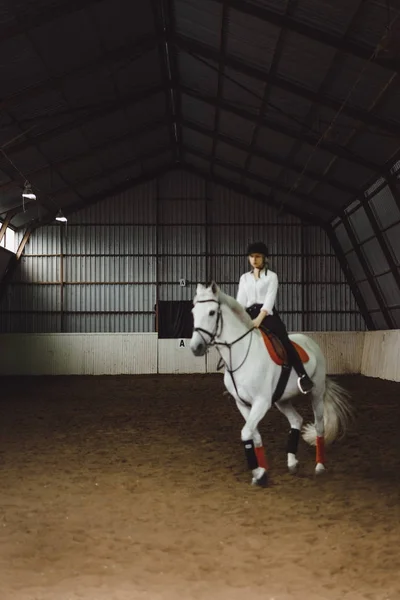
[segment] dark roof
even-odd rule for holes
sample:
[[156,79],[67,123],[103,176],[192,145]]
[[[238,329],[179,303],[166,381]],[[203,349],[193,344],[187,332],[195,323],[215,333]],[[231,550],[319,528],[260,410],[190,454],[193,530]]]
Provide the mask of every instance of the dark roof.
[[[248,193],[306,218],[329,222],[378,178],[389,177],[400,148],[400,17],[399,2],[377,0],[153,0],[16,0],[1,7],[0,37],[1,51],[1,88],[0,143],[5,153],[0,158],[0,212],[16,209],[12,224],[19,228],[38,218],[44,223],[61,208],[67,213],[179,165],[241,192]],[[21,191],[27,178],[38,195],[38,202],[21,213]]]

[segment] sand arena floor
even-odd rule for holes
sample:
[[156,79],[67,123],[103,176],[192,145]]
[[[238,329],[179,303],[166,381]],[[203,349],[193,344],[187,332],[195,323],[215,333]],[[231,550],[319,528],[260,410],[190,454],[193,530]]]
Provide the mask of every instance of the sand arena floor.
[[[288,423],[276,409],[270,410],[261,427],[271,466],[271,485],[268,489],[252,488],[240,441],[242,418],[230,398],[223,396],[222,378],[218,375],[171,376],[2,378],[0,433],[0,600],[242,600],[400,600],[400,384],[355,376],[337,378],[352,392],[358,419],[346,439],[332,445],[327,452],[329,472],[321,478],[314,478],[314,449],[300,442],[301,469],[297,477],[287,474],[285,450]],[[303,416],[311,417],[308,401],[300,401]]]

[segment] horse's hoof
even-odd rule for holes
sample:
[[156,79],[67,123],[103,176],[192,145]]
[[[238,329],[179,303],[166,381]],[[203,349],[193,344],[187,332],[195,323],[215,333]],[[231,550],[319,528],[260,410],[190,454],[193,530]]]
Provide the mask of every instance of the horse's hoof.
[[296,474],[297,474],[298,468],[298,462],[294,463],[296,464],[288,465],[288,467],[289,473],[293,475]]
[[326,470],[325,466],[321,463],[317,463],[315,470],[315,474],[318,475],[324,474],[326,471]]
[[253,477],[252,481],[252,485],[256,485],[260,487],[267,487],[268,485],[268,476],[266,470],[258,479],[254,477]]

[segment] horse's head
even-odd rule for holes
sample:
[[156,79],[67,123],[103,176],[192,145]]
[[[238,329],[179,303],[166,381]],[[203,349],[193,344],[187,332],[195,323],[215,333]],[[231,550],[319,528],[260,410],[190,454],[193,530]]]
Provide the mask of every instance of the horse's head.
[[194,325],[193,333],[190,344],[190,348],[195,356],[203,356],[209,346],[216,338],[221,321],[221,312],[219,296],[219,289],[214,281],[208,286],[198,284],[194,301],[194,306],[192,310]]

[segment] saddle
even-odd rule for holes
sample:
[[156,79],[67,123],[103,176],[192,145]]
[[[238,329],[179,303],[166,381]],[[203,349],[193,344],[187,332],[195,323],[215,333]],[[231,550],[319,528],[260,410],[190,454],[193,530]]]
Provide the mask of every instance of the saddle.
[[[267,332],[261,328],[259,330],[261,333],[267,350],[272,360],[278,365],[282,367],[281,373],[275,389],[272,395],[272,404],[275,404],[282,396],[285,390],[292,368],[288,360],[287,353],[282,343],[277,336],[269,331]],[[303,363],[307,363],[309,360],[309,356],[303,348],[295,342],[291,342],[297,351],[300,358]],[[223,365],[223,360],[221,358],[216,369],[219,370]],[[232,380],[234,376],[231,374]]]
[[[266,333],[261,327],[260,329],[261,333],[266,347],[272,360],[279,366],[286,365],[288,364],[288,360],[287,353],[282,343],[276,335],[270,332]],[[297,351],[302,362],[307,364],[309,357],[305,350],[299,345],[295,342],[291,342]]]

